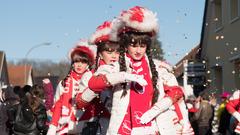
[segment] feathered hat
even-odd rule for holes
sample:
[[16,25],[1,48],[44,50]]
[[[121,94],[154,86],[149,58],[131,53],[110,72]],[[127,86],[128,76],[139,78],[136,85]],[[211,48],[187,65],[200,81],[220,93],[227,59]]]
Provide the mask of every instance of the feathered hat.
[[90,58],[89,62],[91,66],[92,64],[93,66],[96,54],[96,46],[94,45],[90,45],[87,40],[80,40],[76,45],[76,46],[72,48],[69,52],[69,60],[70,58],[72,62],[73,59],[75,54],[82,53],[86,54]]
[[168,72],[172,72],[173,70],[173,66],[169,63],[167,61],[163,61],[155,59],[154,58],[154,62],[158,67],[156,68],[165,68]]
[[113,32],[117,30],[113,30],[112,27],[114,22],[116,25],[117,21],[116,23],[117,20],[112,20],[114,21],[105,21],[104,23],[97,27],[96,31],[95,32],[91,37],[89,41],[92,44],[96,44],[102,42],[112,41],[113,42],[117,42],[118,38],[117,40],[117,33]]
[[147,33],[152,36],[156,35],[158,32],[159,27],[158,24],[158,20],[156,16],[157,14],[153,12],[146,8],[138,6],[134,6],[136,7],[130,8],[130,9],[126,11],[122,11],[121,16],[120,14],[119,19],[124,23],[124,27],[122,27],[119,31],[120,34],[123,33],[131,31],[141,32],[143,33]]

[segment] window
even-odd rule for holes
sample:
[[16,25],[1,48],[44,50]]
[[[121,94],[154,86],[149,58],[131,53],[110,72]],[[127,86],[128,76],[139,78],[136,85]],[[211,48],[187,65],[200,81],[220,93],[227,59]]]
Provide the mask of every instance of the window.
[[239,17],[239,0],[230,0],[230,16],[231,18],[229,19],[233,20]]
[[235,66],[234,74],[235,78],[234,76],[235,80],[235,85],[237,89],[240,89],[240,61],[236,62],[235,61],[234,68]]
[[222,0],[215,0],[214,3],[215,9],[214,7],[215,12],[214,10],[215,14],[215,16],[214,20],[216,24],[216,29],[219,29],[222,25]]

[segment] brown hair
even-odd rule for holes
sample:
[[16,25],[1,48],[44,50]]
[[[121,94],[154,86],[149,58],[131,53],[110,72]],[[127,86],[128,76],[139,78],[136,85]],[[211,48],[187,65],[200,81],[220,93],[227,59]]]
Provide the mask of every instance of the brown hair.
[[[120,65],[120,71],[126,71],[127,67],[126,69],[125,56],[125,48],[127,48],[131,43],[134,44],[134,42],[141,42],[147,45],[147,48],[146,53],[148,57],[149,62],[152,75],[152,84],[154,89],[154,93],[152,101],[154,103],[156,102],[159,94],[157,87],[158,73],[156,70],[156,67],[154,63],[152,58],[152,54],[150,50],[151,50],[151,38],[148,34],[139,32],[127,32],[129,33],[124,33],[120,35],[120,42],[119,40],[120,48],[120,57],[119,61]],[[126,91],[126,84],[127,83],[123,84],[124,91],[122,96],[125,96],[127,92]]]
[[118,42],[113,42],[109,41],[107,42],[100,42],[96,44],[97,46],[97,53],[95,65],[95,71],[96,71],[98,67],[99,57],[100,53],[104,51],[110,51],[108,52],[118,51],[119,53],[120,49],[120,44],[119,46]]
[[33,111],[34,113],[35,111],[39,106],[42,102],[42,100],[43,100],[45,96],[44,95],[44,89],[43,87],[38,85],[35,85],[31,87],[30,94],[25,95],[27,96],[29,100],[29,104]]

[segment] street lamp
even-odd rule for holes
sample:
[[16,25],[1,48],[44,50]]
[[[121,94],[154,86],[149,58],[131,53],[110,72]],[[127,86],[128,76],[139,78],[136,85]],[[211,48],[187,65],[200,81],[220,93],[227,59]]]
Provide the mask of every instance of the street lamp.
[[25,56],[25,60],[24,71],[24,75],[25,75],[24,79],[24,83],[27,83],[27,73],[26,69],[27,65],[27,58],[30,53],[31,52],[35,49],[42,46],[49,46],[53,43],[49,42],[43,42],[45,43],[38,44],[34,46],[31,47],[27,52]]

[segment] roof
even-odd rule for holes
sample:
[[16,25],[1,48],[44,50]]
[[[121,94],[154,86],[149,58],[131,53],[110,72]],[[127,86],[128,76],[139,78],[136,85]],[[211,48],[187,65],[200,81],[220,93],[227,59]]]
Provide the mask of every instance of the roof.
[[0,51],[0,83],[5,83],[3,84],[9,85],[9,80],[8,77],[9,79],[8,75],[7,68],[6,56],[4,52],[2,51]]
[[200,45],[198,45],[195,47],[185,56],[175,65],[174,71],[174,75],[177,77],[180,77],[178,76],[182,75],[183,71],[183,61],[186,60],[191,60],[195,59],[197,54],[199,53],[199,49]]
[[23,86],[27,84],[27,80],[28,80],[27,78],[32,69],[32,66],[28,65],[9,65],[8,67],[9,81],[11,85],[16,86],[16,85]]
[[2,51],[0,51],[0,75],[1,77],[2,67],[3,69],[4,56],[4,52]]

